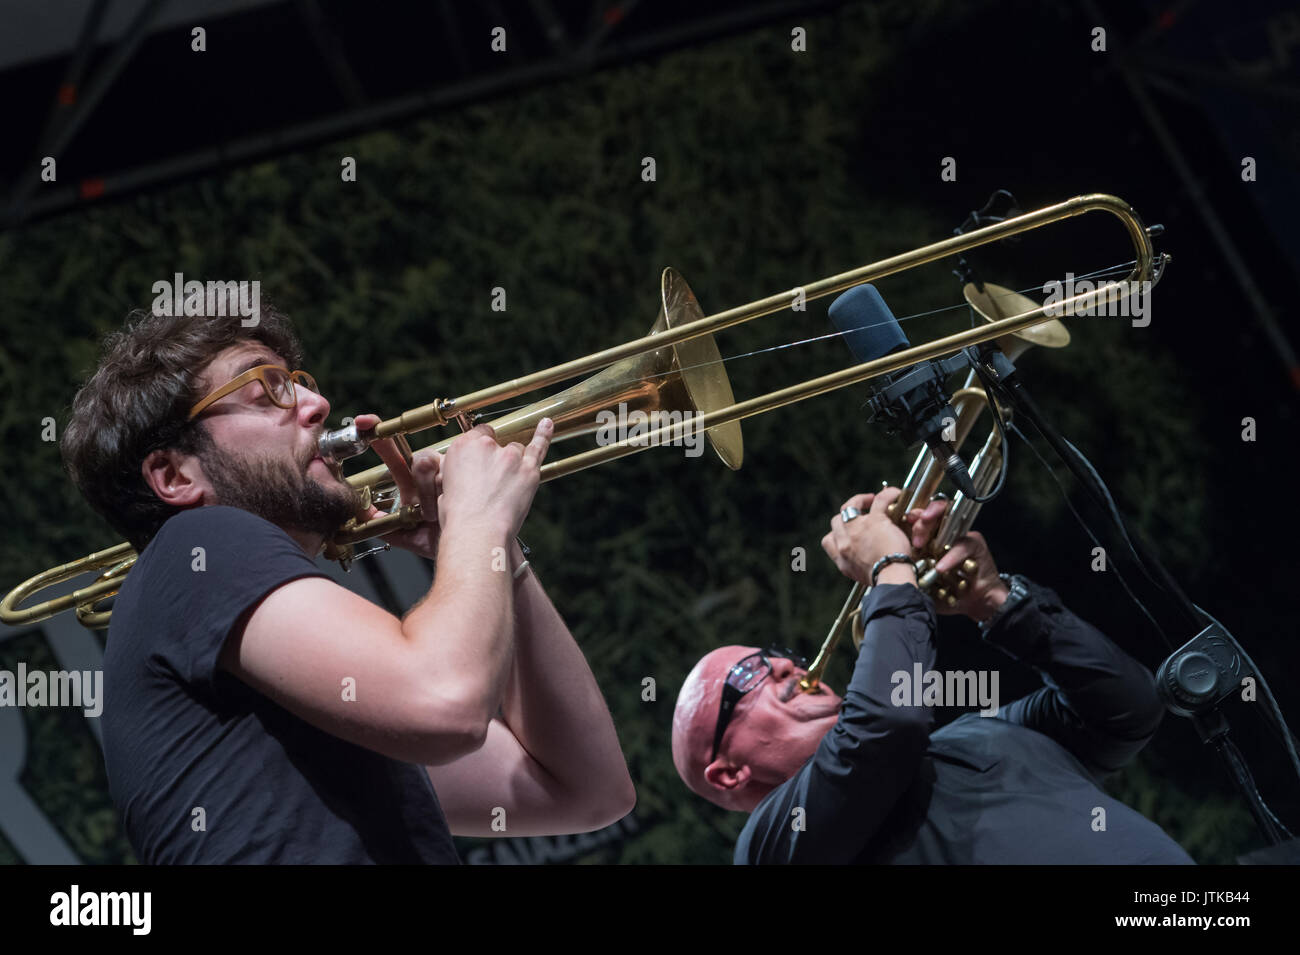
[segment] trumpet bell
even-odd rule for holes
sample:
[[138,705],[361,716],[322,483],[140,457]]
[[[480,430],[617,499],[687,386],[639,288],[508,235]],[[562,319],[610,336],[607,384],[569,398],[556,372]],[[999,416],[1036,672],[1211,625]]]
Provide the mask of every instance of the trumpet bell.
[[[1025,295],[986,281],[981,292],[974,283],[967,283],[963,289],[963,295],[970,306],[988,323],[1033,311],[1041,306]],[[1060,320],[1053,318],[995,340],[1013,363],[1031,345],[1049,348],[1062,348],[1070,343],[1070,333]]]

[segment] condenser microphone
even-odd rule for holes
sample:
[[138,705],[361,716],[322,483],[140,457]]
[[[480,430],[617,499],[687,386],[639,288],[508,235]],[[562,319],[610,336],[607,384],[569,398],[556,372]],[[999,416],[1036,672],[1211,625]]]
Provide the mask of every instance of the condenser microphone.
[[[943,431],[957,419],[950,403],[945,381],[951,370],[943,361],[929,360],[875,378],[875,392],[869,402],[873,423],[880,423],[889,434],[901,436],[909,446],[923,440],[938,460],[944,463],[945,473],[967,497],[979,499],[966,465]],[[897,320],[875,287],[865,283],[850,289],[835,299],[828,310],[830,318],[859,364],[875,360],[911,345]],[[959,354],[955,360],[958,366],[967,360]]]

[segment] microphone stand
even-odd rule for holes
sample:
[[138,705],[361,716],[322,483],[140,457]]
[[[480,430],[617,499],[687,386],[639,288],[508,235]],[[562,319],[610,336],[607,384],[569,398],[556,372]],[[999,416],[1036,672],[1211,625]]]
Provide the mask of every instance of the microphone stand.
[[[1240,861],[1300,863],[1300,840],[1296,840],[1265,804],[1243,755],[1229,736],[1229,724],[1221,704],[1248,681],[1258,681],[1272,704],[1272,698],[1252,661],[1228,630],[1216,621],[1205,627],[1203,612],[1191,602],[1161,563],[1137,540],[1130,539],[1120,515],[1103,483],[1091,466],[1085,467],[1077,450],[1056,432],[1018,377],[1015,366],[993,342],[987,342],[966,351],[987,390],[996,392],[998,400],[1034,425],[1096,503],[1112,515],[1139,566],[1171,603],[1181,629],[1197,634],[1161,663],[1156,675],[1157,690],[1171,713],[1190,718],[1202,741],[1216,751],[1271,848],[1244,855]],[[1296,760],[1292,736],[1279,711],[1276,720],[1292,759]],[[1149,567],[1158,575],[1152,579]]]

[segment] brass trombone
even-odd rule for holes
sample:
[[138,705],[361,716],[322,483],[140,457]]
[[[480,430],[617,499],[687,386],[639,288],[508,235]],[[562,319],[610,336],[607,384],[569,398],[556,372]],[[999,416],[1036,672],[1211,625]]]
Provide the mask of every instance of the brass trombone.
[[[660,318],[647,336],[458,397],[439,399],[379,423],[366,435],[349,428],[322,436],[322,454],[337,460],[362,450],[375,440],[405,435],[454,422],[471,427],[475,413],[506,400],[601,369],[608,371],[495,423],[500,441],[530,430],[540,417],[564,418],[575,434],[590,433],[595,410],[621,400],[628,379],[638,375],[641,407],[660,410],[685,399],[694,417],[654,428],[646,434],[568,456],[541,468],[543,482],[655,446],[676,442],[689,433],[705,432],[724,463],[739,468],[743,453],[739,420],[1038,325],[1048,318],[1043,306],[740,402],[735,403],[711,335],[717,331],[790,308],[795,302],[817,299],[983,245],[1093,211],[1109,212],[1120,220],[1134,248],[1134,265],[1126,278],[1055,303],[1063,314],[1126,294],[1130,283],[1150,281],[1168,258],[1154,254],[1150,234],[1134,210],[1118,197],[1100,193],[1080,196],[705,317],[688,285],[671,269],[662,276]],[[86,626],[106,627],[111,611],[98,612],[94,605],[117,592],[135,554],[126,543],[34,575],[0,600],[0,620],[13,626],[34,623],[74,607]],[[350,520],[326,547],[326,556],[347,562],[354,542],[377,537],[421,522],[419,504],[401,504],[387,469],[381,465],[346,479],[370,501],[390,504],[393,510],[369,521]],[[18,605],[47,587],[100,568],[107,568],[92,585],[24,609]]]

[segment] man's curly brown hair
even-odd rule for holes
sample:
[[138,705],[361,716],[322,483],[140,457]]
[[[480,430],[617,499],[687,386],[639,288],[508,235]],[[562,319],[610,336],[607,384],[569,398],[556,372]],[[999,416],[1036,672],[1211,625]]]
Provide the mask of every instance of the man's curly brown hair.
[[257,326],[244,328],[239,317],[158,316],[146,310],[131,311],[123,328],[105,337],[98,367],[77,393],[60,446],[68,472],[90,505],[141,552],[166,520],[179,510],[159,500],[145,481],[140,467],[152,450],[170,448],[198,456],[217,450],[201,419],[187,423],[188,409],[203,396],[200,392],[203,370],[226,348],[251,340],[263,343],[277,353],[291,370],[300,367],[303,351],[287,317],[263,301]]

